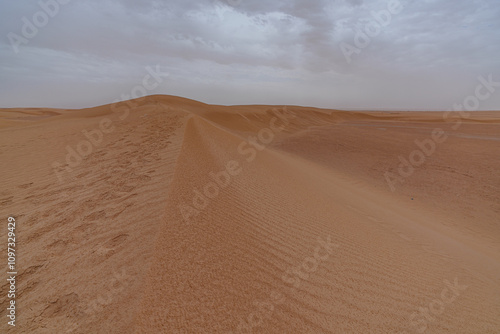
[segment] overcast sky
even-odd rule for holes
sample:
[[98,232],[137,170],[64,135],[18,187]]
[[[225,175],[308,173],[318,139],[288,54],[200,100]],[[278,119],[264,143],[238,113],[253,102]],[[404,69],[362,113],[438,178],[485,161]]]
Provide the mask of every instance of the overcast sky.
[[[446,110],[473,94],[480,75],[500,82],[500,0],[401,0],[401,6],[397,7],[397,0],[164,0],[26,0],[22,1],[0,1],[0,107],[48,107],[75,108],[96,106],[143,93],[176,95],[216,104],[257,104],[302,105],[332,108],[363,109]],[[497,92],[481,103],[480,109],[500,109],[500,87]],[[142,82],[149,73],[146,67],[160,72],[160,84],[155,88],[153,77],[147,77],[146,90]]]

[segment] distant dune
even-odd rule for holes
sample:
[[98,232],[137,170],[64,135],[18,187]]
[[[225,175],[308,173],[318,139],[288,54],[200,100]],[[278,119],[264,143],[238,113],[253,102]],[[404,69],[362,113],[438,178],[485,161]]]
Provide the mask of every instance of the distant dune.
[[7,217],[15,216],[18,260],[16,329],[7,325],[8,284],[1,285],[2,333],[237,333],[382,333],[500,333],[500,112],[477,112],[465,117],[456,113],[422,112],[339,111],[293,106],[226,106],[210,105],[180,97],[156,95],[117,104],[77,110],[29,109],[0,109],[1,216],[5,226],[0,232],[2,254],[7,254]]

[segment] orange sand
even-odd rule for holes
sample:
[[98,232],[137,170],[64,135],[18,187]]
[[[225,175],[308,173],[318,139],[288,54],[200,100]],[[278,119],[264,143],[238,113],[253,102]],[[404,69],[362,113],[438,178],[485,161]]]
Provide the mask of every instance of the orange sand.
[[[500,333],[500,112],[477,112],[457,126],[457,119],[435,112],[350,112],[290,106],[216,106],[171,96],[151,96],[133,101],[134,107],[110,105],[80,110],[0,109],[1,217],[5,226],[0,229],[2,254],[7,254],[7,216],[15,216],[18,260],[16,329],[8,328],[6,315],[8,285],[2,285],[0,304],[3,311],[0,332],[39,333],[477,333]],[[419,158],[417,142],[427,144],[426,160],[405,177],[398,174],[399,156],[406,160]],[[431,144],[434,129],[442,129],[442,142]],[[385,176],[400,177],[390,188]],[[68,151],[80,154],[67,159]]]

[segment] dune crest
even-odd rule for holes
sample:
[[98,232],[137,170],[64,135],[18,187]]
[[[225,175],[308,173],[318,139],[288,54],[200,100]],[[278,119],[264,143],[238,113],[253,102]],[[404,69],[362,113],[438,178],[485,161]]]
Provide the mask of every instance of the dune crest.
[[[19,333],[434,333],[496,333],[500,328],[500,233],[498,228],[500,188],[498,145],[500,121],[498,112],[480,112],[465,120],[458,130],[453,130],[453,122],[434,112],[352,112],[292,106],[216,106],[178,97],[156,95],[121,103],[80,110],[0,110],[2,169],[5,186],[0,197],[3,215],[15,215],[20,224],[20,301]],[[447,136],[411,173],[391,189],[384,176],[386,172],[398,173],[399,156],[409,157],[439,128]],[[5,287],[1,287],[0,304],[6,306]],[[73,161],[68,147],[80,157]]]

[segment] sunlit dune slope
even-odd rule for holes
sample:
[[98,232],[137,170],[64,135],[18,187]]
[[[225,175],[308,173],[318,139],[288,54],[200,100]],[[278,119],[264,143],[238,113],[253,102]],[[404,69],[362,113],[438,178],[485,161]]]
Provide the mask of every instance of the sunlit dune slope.
[[[500,232],[498,228],[500,188],[498,145],[500,124],[497,112],[482,112],[462,120],[456,128],[457,117],[443,118],[443,113],[412,113],[352,112],[292,106],[217,106],[172,96],[151,96],[131,101],[80,110],[0,110],[1,168],[4,187],[0,197],[2,216],[14,215],[19,225],[19,333],[497,333],[500,329]],[[398,173],[399,156],[409,159],[418,142],[428,140],[436,128],[448,134],[403,181],[389,185],[385,173]],[[68,157],[68,148],[78,154],[87,151],[78,161]],[[6,284],[0,295],[1,306],[6,308]],[[83,141],[91,142],[90,153]]]

